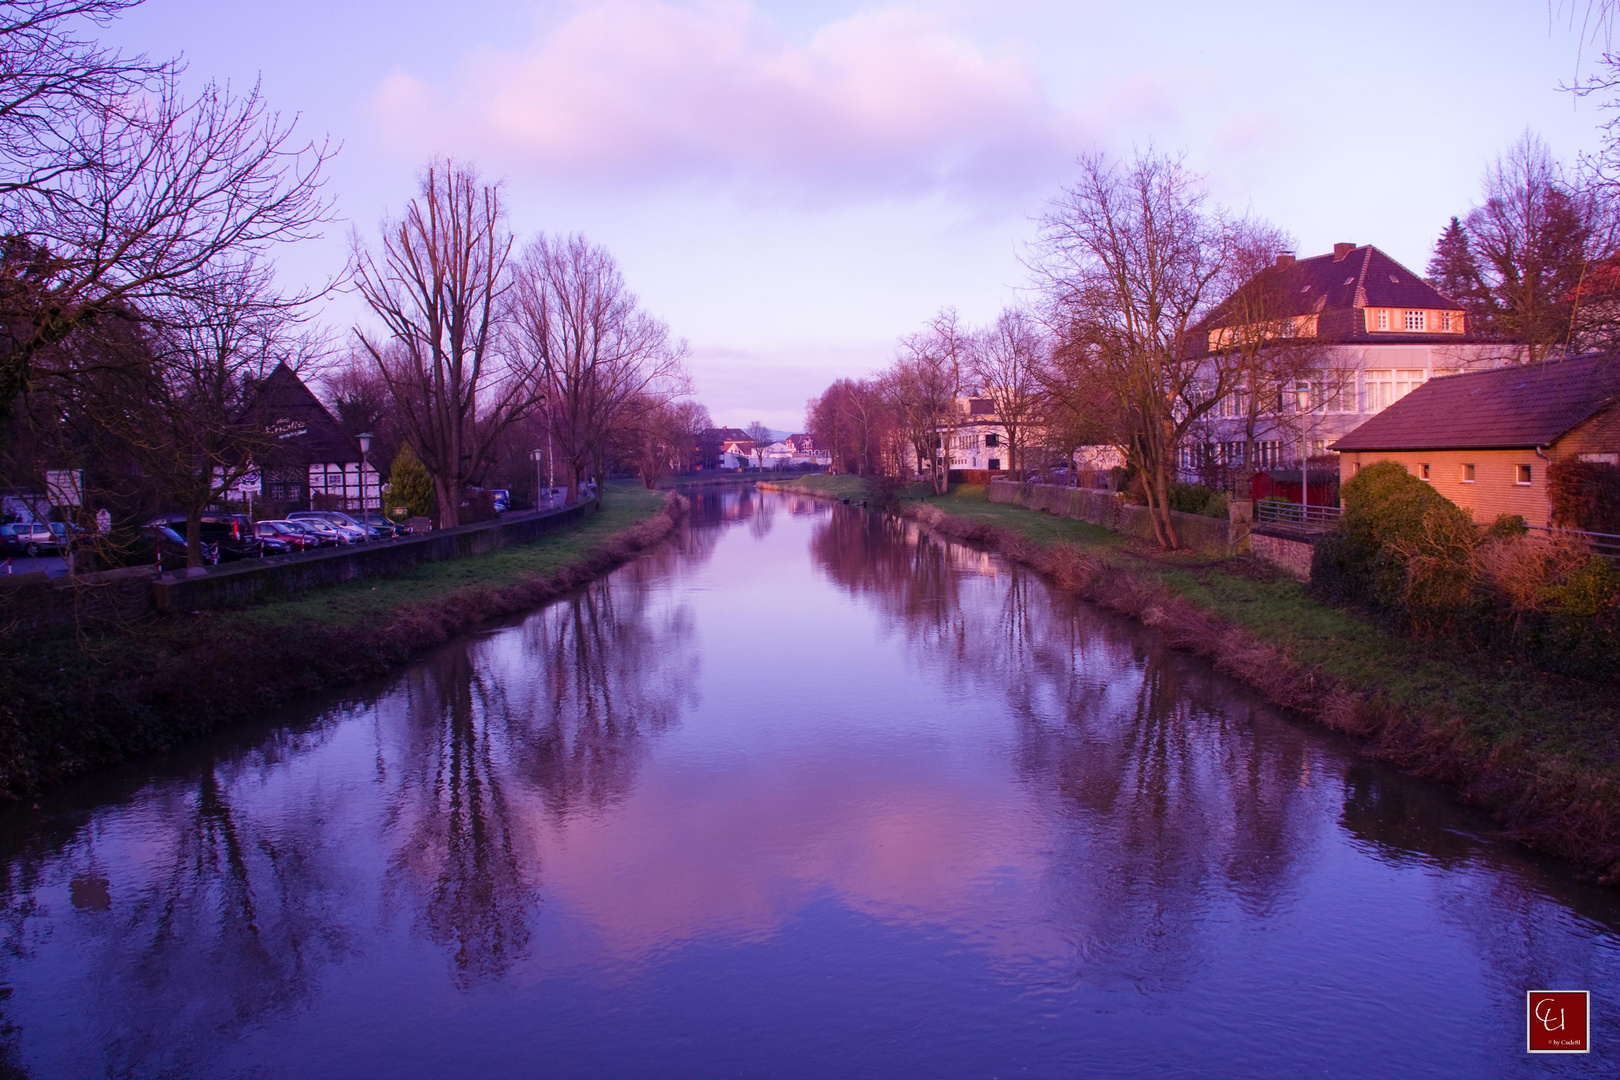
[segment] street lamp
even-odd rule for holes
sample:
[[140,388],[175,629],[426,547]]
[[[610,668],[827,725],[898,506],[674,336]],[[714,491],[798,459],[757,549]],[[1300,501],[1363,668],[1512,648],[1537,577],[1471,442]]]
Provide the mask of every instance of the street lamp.
[[541,491],[545,492],[545,508],[549,508],[550,498],[550,490],[544,487],[541,466],[543,458],[543,452],[538,449],[533,449],[530,456],[536,467],[536,508],[541,510]]
[[360,509],[363,516],[369,508],[366,487],[366,475],[368,468],[368,455],[373,437],[372,433],[361,433],[358,437],[362,458],[360,472]]

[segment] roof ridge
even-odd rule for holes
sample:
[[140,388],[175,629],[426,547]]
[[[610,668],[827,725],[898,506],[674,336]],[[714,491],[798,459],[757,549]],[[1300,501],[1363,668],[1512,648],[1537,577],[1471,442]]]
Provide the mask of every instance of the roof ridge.
[[1365,286],[1368,272],[1370,267],[1371,256],[1374,246],[1368,243],[1363,257],[1361,270],[1357,276],[1354,295],[1351,308],[1365,308],[1367,304],[1367,297]]

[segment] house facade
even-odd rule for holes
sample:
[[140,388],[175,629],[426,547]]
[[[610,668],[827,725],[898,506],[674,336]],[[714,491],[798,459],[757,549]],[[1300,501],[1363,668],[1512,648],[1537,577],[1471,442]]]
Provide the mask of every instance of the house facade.
[[817,449],[809,434],[795,433],[765,448],[763,459],[765,467],[777,469],[828,467],[831,463],[831,455],[829,451]]
[[270,436],[270,445],[257,455],[256,468],[226,494],[229,499],[262,503],[268,512],[279,513],[310,509],[375,510],[381,507],[380,474],[364,458],[357,440],[348,435],[292,369],[282,363],[264,380],[248,409],[248,415],[263,423]]
[[1369,463],[1393,460],[1468,511],[1477,522],[1489,523],[1502,514],[1518,514],[1535,527],[1552,525],[1546,468],[1557,460],[1575,458],[1620,464],[1620,354],[1601,354],[1436,378],[1334,443],[1345,481]]
[[[1266,296],[1264,327],[1247,320],[1235,293],[1199,325],[1196,341],[1212,372],[1220,356],[1230,354],[1242,340],[1276,341],[1274,350],[1288,350],[1297,370],[1258,389],[1243,386],[1222,397],[1183,450],[1179,465],[1185,479],[1199,479],[1217,471],[1244,482],[1256,471],[1282,467],[1335,468],[1328,458],[1331,445],[1437,376],[1498,366],[1516,359],[1512,348],[1471,338],[1464,309],[1375,246],[1340,243],[1331,253],[1300,260],[1286,253],[1238,292]],[[1252,453],[1245,454],[1250,418],[1255,422]]]

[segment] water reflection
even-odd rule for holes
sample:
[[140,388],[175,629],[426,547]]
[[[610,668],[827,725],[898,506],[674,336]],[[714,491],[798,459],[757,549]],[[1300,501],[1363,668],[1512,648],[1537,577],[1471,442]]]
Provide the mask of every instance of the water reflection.
[[[531,616],[443,648],[371,693],[251,739],[239,732],[150,771],[109,777],[54,797],[40,814],[0,812],[0,1059],[50,1075],[526,1075],[540,1061],[559,1075],[853,1075],[1037,1073],[1196,1074],[1218,1060],[1240,1075],[1296,1075],[1326,1063],[1365,1073],[1510,1073],[1526,984],[1618,986],[1612,895],[1572,885],[1506,849],[1442,794],[1355,759],[1342,744],[1280,717],[1191,658],[1160,649],[1149,632],[1051,591],[1039,577],[906,524],[810,500],[705,489],[678,540]],[[1596,999],[1601,1024],[1617,1023],[1610,993]]]

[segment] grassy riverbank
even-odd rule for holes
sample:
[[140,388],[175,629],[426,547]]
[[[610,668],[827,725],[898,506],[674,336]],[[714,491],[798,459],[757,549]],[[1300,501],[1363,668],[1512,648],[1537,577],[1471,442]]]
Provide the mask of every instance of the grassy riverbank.
[[[988,501],[986,488],[962,486],[946,497],[904,498],[895,509],[945,534],[980,542],[1051,575],[1059,585],[1153,625],[1172,645],[1199,653],[1286,707],[1362,739],[1368,753],[1449,785],[1533,846],[1557,853],[1610,882],[1620,881],[1620,709],[1612,686],[1547,675],[1518,667],[1501,657],[1464,653],[1448,643],[1399,637],[1373,617],[1313,600],[1302,585],[1255,561],[1162,553],[1149,544],[1084,523]],[[842,498],[876,497],[857,477],[823,477],[821,481],[844,481],[835,491],[801,483],[783,487]]]
[[164,751],[186,737],[263,711],[310,692],[378,676],[424,649],[481,622],[526,610],[593,578],[668,536],[686,507],[680,497],[617,483],[608,491],[604,510],[530,543],[460,560],[420,565],[390,578],[358,581],[233,609],[185,616],[149,616],[125,627],[0,642],[0,797],[19,798],[75,774],[142,754]]

